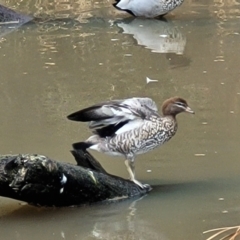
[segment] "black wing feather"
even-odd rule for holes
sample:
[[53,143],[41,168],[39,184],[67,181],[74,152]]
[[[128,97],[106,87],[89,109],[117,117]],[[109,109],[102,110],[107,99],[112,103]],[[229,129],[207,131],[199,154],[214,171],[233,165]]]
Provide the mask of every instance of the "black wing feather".
[[121,100],[114,100],[110,101],[106,101],[89,107],[78,111],[71,114],[67,116],[68,119],[74,121],[86,122],[91,121],[92,121],[102,120],[107,119],[112,117],[105,115],[104,117],[103,113],[98,113],[97,111],[99,108],[100,110],[102,106],[107,105],[117,105],[123,101]]
[[130,121],[123,121],[125,122],[121,122],[117,124],[112,124],[105,127],[99,128],[94,130],[93,133],[96,134],[102,138],[108,137],[112,137],[120,128],[129,122]]
[[86,122],[91,121],[96,121],[100,119],[107,119],[112,117],[105,115],[107,116],[100,115],[97,113],[97,109],[99,109],[99,106],[91,106],[93,107],[86,108],[73,113],[67,116],[68,119],[74,121]]

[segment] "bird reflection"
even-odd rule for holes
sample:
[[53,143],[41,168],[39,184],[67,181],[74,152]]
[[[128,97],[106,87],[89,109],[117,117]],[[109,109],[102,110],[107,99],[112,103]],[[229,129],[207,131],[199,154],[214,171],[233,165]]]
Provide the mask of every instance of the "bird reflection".
[[117,218],[115,214],[106,218],[106,215],[104,221],[102,217],[100,221],[94,223],[93,229],[89,235],[83,239],[103,239],[107,240],[118,239],[143,239],[160,240],[158,239],[164,240],[168,240],[168,238],[162,234],[159,234],[159,228],[157,231],[148,224],[145,220],[139,216],[142,215],[137,213],[137,203],[145,197],[142,197],[133,201],[128,208],[123,209],[117,213]]
[[116,22],[117,26],[122,29],[124,34],[131,34],[138,44],[144,46],[149,49],[153,52],[160,53],[170,53],[183,54],[185,48],[186,42],[186,38],[181,32],[172,22],[160,21],[156,19],[138,19],[137,18],[129,20],[129,19]]

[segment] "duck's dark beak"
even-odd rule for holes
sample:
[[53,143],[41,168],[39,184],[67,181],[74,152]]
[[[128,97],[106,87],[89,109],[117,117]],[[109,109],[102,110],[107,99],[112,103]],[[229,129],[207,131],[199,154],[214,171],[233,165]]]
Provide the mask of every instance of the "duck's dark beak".
[[193,114],[195,114],[195,112],[189,107],[188,106],[185,110],[185,112]]

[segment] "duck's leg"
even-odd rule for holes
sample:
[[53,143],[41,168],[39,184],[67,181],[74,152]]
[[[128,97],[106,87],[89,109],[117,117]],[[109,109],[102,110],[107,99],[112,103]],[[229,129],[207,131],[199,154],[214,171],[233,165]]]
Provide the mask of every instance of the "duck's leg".
[[133,174],[133,178],[135,179],[135,165],[134,158],[131,158],[129,161],[128,159],[129,165]]
[[130,180],[134,182],[136,184],[142,188],[145,188],[149,186],[148,184],[143,184],[137,180],[135,178],[135,171],[134,158],[128,158],[125,160],[125,164],[127,168],[127,172],[128,171],[130,176]]
[[134,168],[133,170],[132,168],[134,167],[134,163],[131,162],[134,162],[129,159],[126,159],[125,162],[125,164],[127,168],[127,170],[130,176],[130,180],[136,179],[135,178]]

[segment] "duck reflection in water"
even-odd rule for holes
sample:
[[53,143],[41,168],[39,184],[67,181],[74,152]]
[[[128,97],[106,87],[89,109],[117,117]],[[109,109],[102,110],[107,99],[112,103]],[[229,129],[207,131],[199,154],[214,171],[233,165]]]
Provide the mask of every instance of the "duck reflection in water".
[[[137,206],[140,202],[145,196],[133,201],[131,200],[118,203],[118,207],[116,209],[116,205],[110,205],[106,210],[104,206],[102,210],[98,208],[98,212],[94,219],[97,220],[94,225],[92,230],[89,234],[85,239],[103,239],[107,240],[118,239],[134,239],[169,240],[164,234],[157,230],[153,227],[141,217],[141,213],[138,213],[138,208],[142,206]],[[105,209],[105,214],[108,211],[108,215],[104,214],[101,212]]]
[[191,62],[190,58],[184,55],[185,46],[187,41],[185,36],[180,30],[181,26],[177,26],[170,21],[161,21],[154,19],[134,19],[127,19],[115,21],[116,25],[121,29],[123,34],[128,34],[133,36],[136,41],[138,45],[144,46],[145,48],[149,49],[154,53],[159,53],[166,54],[165,56],[168,61],[169,65],[173,68],[184,67],[189,66]]
[[120,20],[115,22],[119,28],[121,28],[124,34],[131,34],[136,41],[138,45],[144,46],[149,49],[153,52],[158,53],[170,53],[183,54],[186,44],[186,38],[182,33],[177,26],[176,26],[171,22],[161,21],[154,19],[128,19],[120,21]]

